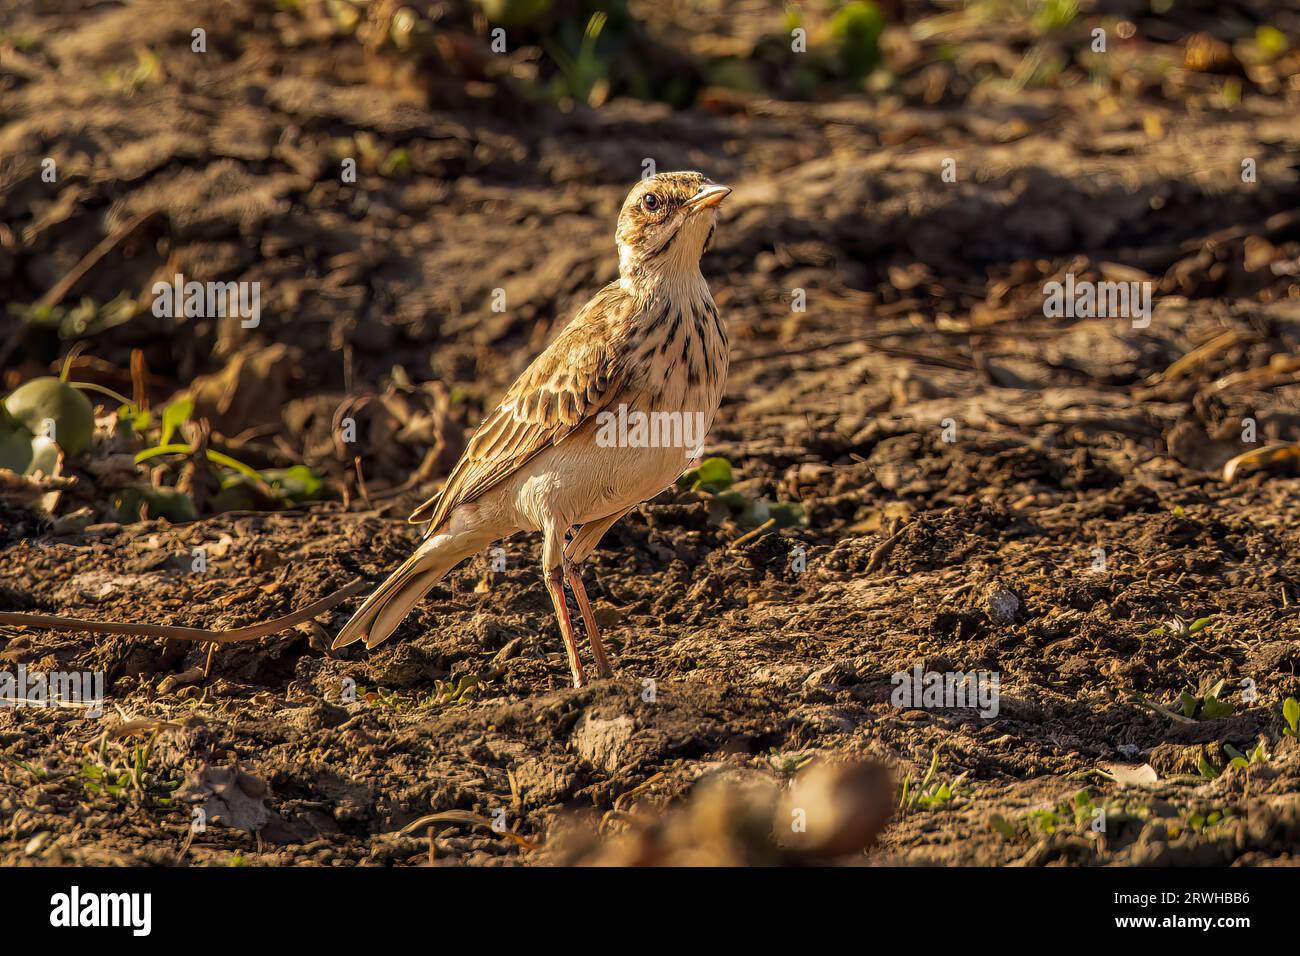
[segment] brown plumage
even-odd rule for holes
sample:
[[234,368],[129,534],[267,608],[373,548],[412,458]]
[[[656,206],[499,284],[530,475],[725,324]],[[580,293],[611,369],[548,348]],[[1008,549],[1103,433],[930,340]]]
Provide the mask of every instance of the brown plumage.
[[[426,592],[463,559],[519,529],[543,532],[543,571],[563,636],[575,687],[586,682],[562,590],[565,579],[574,591],[602,678],[611,672],[577,568],[610,526],[629,510],[666,487],[691,463],[682,441],[665,445],[656,438],[673,431],[701,442],[719,405],[727,371],[727,341],[724,326],[699,270],[699,260],[714,232],[717,206],[730,191],[693,172],[657,174],[635,185],[623,206],[615,233],[621,262],[619,279],[602,289],[524,371],[476,431],[439,494],[415,510],[409,520],[428,523],[423,544],[362,605],[334,640],[336,648],[364,638],[370,647],[386,639]],[[650,421],[654,442],[638,440],[636,431],[615,435],[615,424]],[[566,546],[566,535],[574,526],[579,530]]]

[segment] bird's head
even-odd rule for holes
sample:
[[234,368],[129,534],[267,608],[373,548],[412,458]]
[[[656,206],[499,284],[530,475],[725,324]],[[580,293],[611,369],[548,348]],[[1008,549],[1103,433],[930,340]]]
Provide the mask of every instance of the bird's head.
[[711,240],[716,221],[718,204],[732,191],[729,187],[716,184],[696,171],[660,173],[642,180],[633,187],[623,205],[618,221],[616,236],[620,258],[620,275],[628,281],[653,274],[672,276],[681,272],[698,273],[699,260]]

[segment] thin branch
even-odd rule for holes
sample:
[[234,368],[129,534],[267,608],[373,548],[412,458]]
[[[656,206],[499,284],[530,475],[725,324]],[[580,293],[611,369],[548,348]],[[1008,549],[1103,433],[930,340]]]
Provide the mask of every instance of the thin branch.
[[308,606],[284,616],[260,624],[227,630],[208,630],[176,626],[130,623],[99,622],[55,616],[6,612],[0,612],[0,623],[24,627],[66,631],[81,631],[93,633],[156,637],[224,644],[252,640],[277,633],[309,620],[338,605],[369,587],[370,582],[360,578]]

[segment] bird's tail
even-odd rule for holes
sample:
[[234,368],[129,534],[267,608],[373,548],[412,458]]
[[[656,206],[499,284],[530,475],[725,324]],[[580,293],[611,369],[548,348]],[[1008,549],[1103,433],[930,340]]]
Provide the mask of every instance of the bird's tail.
[[419,600],[465,556],[452,550],[445,534],[428,539],[369,596],[340,631],[331,647],[338,649],[361,639],[365,640],[367,647],[374,647],[388,638]]

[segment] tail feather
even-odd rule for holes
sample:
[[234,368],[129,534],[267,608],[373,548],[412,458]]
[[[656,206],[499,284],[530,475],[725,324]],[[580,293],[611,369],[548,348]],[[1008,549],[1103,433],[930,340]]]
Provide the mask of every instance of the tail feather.
[[367,648],[373,648],[388,638],[408,615],[413,608],[444,575],[444,571],[436,569],[421,573],[409,580],[380,607],[366,639]]
[[438,553],[432,541],[428,541],[405,561],[367,598],[340,631],[332,644],[335,650],[364,638],[368,647],[373,647],[387,639],[425,594],[453,568],[460,558]]

